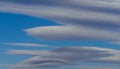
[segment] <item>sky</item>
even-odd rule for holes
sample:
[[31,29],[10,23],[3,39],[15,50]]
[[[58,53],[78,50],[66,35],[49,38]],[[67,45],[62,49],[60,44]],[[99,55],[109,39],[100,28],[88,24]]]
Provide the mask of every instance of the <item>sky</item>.
[[120,30],[120,1],[118,0],[42,0],[0,0],[0,68],[3,69],[119,69],[120,67]]

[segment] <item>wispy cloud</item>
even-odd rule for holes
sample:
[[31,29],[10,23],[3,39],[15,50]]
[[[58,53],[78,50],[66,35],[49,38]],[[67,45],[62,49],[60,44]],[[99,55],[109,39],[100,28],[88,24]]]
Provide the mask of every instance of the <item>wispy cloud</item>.
[[120,45],[120,41],[112,41],[114,42],[109,42],[109,44],[113,44]]
[[[79,68],[86,69],[118,69],[120,68],[116,65],[113,66],[112,64],[112,66],[108,65],[95,65],[97,66],[93,65],[73,65],[75,66],[64,67],[66,68],[70,68],[81,69]],[[27,65],[23,64],[25,65],[22,65],[18,64],[20,65],[8,64],[0,64],[0,67],[7,67],[13,69],[17,69],[15,68],[20,69],[23,67],[23,69],[25,68],[22,66],[26,66],[27,67],[24,69],[39,69],[37,68],[26,68],[28,67],[34,67],[38,65]],[[62,69],[64,68],[59,68]],[[19,67],[21,68],[18,68]]]
[[5,45],[16,46],[20,46],[33,47],[55,47],[55,46],[43,45],[43,44],[31,43],[16,43],[18,42],[10,43],[11,42],[7,43],[9,42],[5,43],[7,42],[4,42],[0,43],[0,44]]
[[7,67],[13,65],[11,64],[0,64],[0,67]]
[[41,56],[45,55],[49,55],[51,53],[47,50],[6,50],[5,54],[6,53],[7,54],[20,55],[29,55],[38,56],[43,55]]

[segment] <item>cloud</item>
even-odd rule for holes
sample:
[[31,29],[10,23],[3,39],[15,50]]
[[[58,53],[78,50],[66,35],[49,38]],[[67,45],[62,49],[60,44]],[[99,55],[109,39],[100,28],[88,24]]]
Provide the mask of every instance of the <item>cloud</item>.
[[[91,63],[89,62],[96,63],[100,63],[115,64],[120,64],[120,51],[118,50],[104,48],[94,47],[84,47],[74,46],[72,47],[68,47],[60,48],[53,50],[51,50],[49,55],[38,56],[24,61],[20,63],[13,67],[13,68],[17,69],[22,68],[52,68],[57,67],[72,66],[77,65],[81,62],[86,62],[87,64],[87,62]],[[20,65],[22,66],[19,66]]]
[[[39,56],[39,60],[37,57],[37,59],[35,58],[28,60],[26,61],[28,62],[23,62],[15,66],[13,66],[13,69],[16,68],[14,69],[19,69],[24,68],[22,69],[26,68],[30,69],[29,68],[31,69],[32,67],[33,69],[36,68],[53,68],[60,67],[68,65],[72,65],[74,63],[69,62],[69,61],[55,58],[52,59],[51,57],[51,59],[47,58],[40,58]],[[33,61],[33,59],[34,59],[34,60]],[[32,62],[31,63],[31,61],[32,61]]]
[[[75,66],[69,66],[69,67],[65,67],[65,68],[75,68],[75,69],[79,69],[82,68],[82,69],[119,69],[119,66],[116,65],[96,65],[95,67],[94,65],[75,65]],[[26,66],[26,68],[25,69],[29,69],[29,68],[27,68],[27,66],[29,66],[29,65],[17,65],[17,66],[12,64],[0,64],[0,67],[9,67],[10,68],[10,67],[14,67],[13,69],[16,69],[17,68],[17,69],[21,69],[21,68],[17,68],[17,67],[20,67],[20,66]],[[38,69],[38,68],[33,68],[33,69]],[[59,69],[63,69],[63,68],[59,68]],[[31,67],[30,69],[32,69]],[[32,65],[31,65],[32,66]],[[35,65],[34,66],[35,66]]]
[[[96,47],[68,47],[64,48],[61,48],[51,51],[56,53],[60,55],[56,55],[59,56],[58,59],[59,57],[64,58],[71,61],[73,60],[73,61],[77,60],[78,62],[78,60],[83,61],[85,61],[83,60],[90,62],[88,61],[93,62],[101,62],[99,61],[103,62],[102,61],[106,63],[107,62],[111,63],[109,62],[113,63],[111,62],[115,63],[119,63],[120,61],[119,59],[120,55],[120,51],[119,50],[109,49],[102,48]],[[73,55],[74,53],[74,57]]]
[[[42,1],[34,0],[29,0],[31,1],[26,0],[22,1],[24,0],[17,1],[19,0],[10,0],[12,1],[6,0],[0,0],[0,11],[3,12],[17,13],[31,16],[43,18],[55,21],[55,22],[60,24],[64,26],[60,27],[62,26],[52,27],[46,27],[42,28],[36,27],[38,31],[34,30],[36,28],[25,29],[26,33],[39,38],[50,39],[59,39],[70,40],[77,39],[81,40],[85,39],[106,40],[110,40],[108,41],[116,40],[120,40],[120,38],[116,38],[117,36],[119,37],[120,31],[119,33],[120,27],[120,16],[117,14],[120,14],[119,3],[119,1],[118,0],[114,0],[110,1],[106,0],[69,0],[69,2],[65,0],[55,1],[57,0],[50,0],[52,1],[46,0]],[[77,31],[79,33],[77,33],[73,31]],[[73,29],[71,30],[69,32],[69,29]],[[75,26],[74,28],[71,26]],[[64,28],[64,30],[62,29],[60,28]],[[54,29],[53,31],[50,29]],[[44,29],[45,31],[45,32],[43,31]],[[87,34],[86,32],[87,30]],[[56,36],[53,36],[54,35]],[[98,35],[100,36],[97,36]],[[49,37],[50,36],[52,37]]]
[[88,65],[84,65],[82,66],[78,66],[77,68],[77,66],[74,68],[78,69],[82,68],[83,69],[119,69],[119,66],[114,65],[116,66],[111,65],[113,66],[109,65],[110,66],[106,65],[107,66],[100,65],[96,66],[92,65],[94,66],[90,65],[92,66]]
[[15,42],[17,43],[0,43],[0,44],[5,45],[16,46],[20,46],[33,47],[55,47],[55,46],[43,45],[43,44],[31,43],[19,43]]
[[21,55],[31,55],[36,56],[45,55],[49,55],[51,53],[49,51],[45,50],[37,51],[39,50],[6,50],[6,54]]
[[114,42],[109,42],[109,44],[113,44],[120,45],[120,41],[112,41]]
[[99,31],[96,29],[94,29],[86,27],[71,26],[50,26],[46,27],[37,27],[30,29],[32,28],[24,30],[28,33],[26,34],[28,34],[32,36],[39,37],[37,38],[50,39],[59,39],[64,40],[62,39],[72,40],[70,39],[75,40],[101,40],[105,41],[108,40],[106,41],[115,40],[120,40],[119,35],[120,33],[118,32],[111,31],[99,30]]
[[7,67],[13,65],[11,64],[0,64],[0,67]]
[[[58,39],[65,40],[92,40],[113,41],[120,41],[120,31],[119,33],[120,27],[120,4],[118,0],[88,0],[68,0],[70,1],[64,0],[16,0],[0,0],[0,12],[4,12],[21,14],[26,15],[42,18],[54,21],[57,23],[61,24],[63,26],[54,26],[36,27],[23,30],[27,33],[27,34],[41,39],[51,39],[51,40],[55,39],[60,40]],[[49,55],[45,53],[41,54],[41,55],[34,58],[29,59],[20,63],[19,63],[11,68],[17,69],[44,68],[50,68],[57,67],[70,66],[77,65],[79,62],[106,63],[120,64],[120,51],[111,49],[100,48],[96,47],[74,47],[76,46],[72,47],[59,48],[55,50],[49,51]],[[8,52],[6,53],[12,54],[16,54],[33,55],[37,55],[42,52],[36,51],[32,52],[27,50],[8,50]]]

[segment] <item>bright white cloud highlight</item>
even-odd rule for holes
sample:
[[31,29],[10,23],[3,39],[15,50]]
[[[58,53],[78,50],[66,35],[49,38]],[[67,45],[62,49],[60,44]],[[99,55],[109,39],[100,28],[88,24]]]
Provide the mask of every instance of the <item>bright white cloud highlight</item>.
[[120,40],[119,35],[120,33],[118,32],[111,31],[101,30],[96,29],[87,27],[73,26],[50,26],[46,27],[38,27],[24,30],[27,32],[28,32],[29,35],[39,37],[37,38],[50,39],[59,39],[64,40],[62,39],[72,40],[70,39],[75,40],[101,40],[105,41],[108,40],[106,41],[115,40]]
[[11,43],[10,42],[8,43],[4,43],[6,42],[2,43],[4,42],[0,43],[0,44],[5,45],[15,46],[19,46],[32,47],[55,47],[55,46],[43,45],[43,44],[31,43],[20,43],[16,42],[15,44],[15,42]]

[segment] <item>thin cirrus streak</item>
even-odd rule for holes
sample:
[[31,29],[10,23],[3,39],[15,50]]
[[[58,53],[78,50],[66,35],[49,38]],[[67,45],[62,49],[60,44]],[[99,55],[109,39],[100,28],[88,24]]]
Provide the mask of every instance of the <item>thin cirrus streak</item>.
[[56,46],[51,46],[42,44],[34,43],[30,43],[18,42],[1,42],[0,44],[2,45],[15,46],[19,46],[32,47],[54,47]]
[[39,50],[41,51],[37,50],[5,50],[7,51],[6,54],[10,54],[19,55],[31,55],[35,56],[46,55],[50,54],[50,52],[46,50]]

